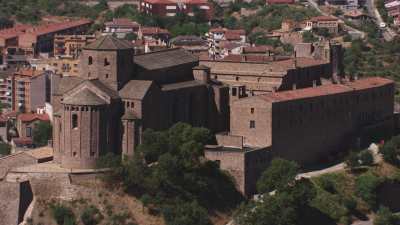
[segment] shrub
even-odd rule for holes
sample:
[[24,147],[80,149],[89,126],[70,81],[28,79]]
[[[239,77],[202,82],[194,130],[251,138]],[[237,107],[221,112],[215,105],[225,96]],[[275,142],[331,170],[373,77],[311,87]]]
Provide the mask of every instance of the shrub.
[[374,225],[398,225],[400,221],[398,217],[392,214],[392,213],[389,209],[385,207],[381,207],[378,211],[374,220]]
[[75,216],[71,209],[61,204],[52,204],[51,206],[50,204],[51,214],[52,216],[57,223],[59,225],[75,225]]
[[257,183],[257,188],[260,193],[264,193],[285,188],[292,182],[293,182],[296,176],[299,172],[299,166],[294,162],[283,159],[277,158],[272,160],[271,164],[263,173]]
[[371,166],[374,162],[374,158],[370,150],[364,150],[358,153],[356,152],[351,152],[349,156],[345,162],[347,166],[353,169],[357,167],[364,166]]
[[11,146],[9,144],[5,143],[0,143],[0,157],[2,156],[9,155],[11,152]]
[[374,163],[374,158],[371,152],[372,151],[367,150],[363,150],[365,151],[360,152],[359,157],[360,162],[361,160],[361,165],[370,166]]
[[400,158],[399,160],[400,153],[399,148],[400,150],[400,135],[395,137],[394,137],[389,141],[383,145],[380,149],[380,153],[383,155],[383,159],[387,162],[391,164],[398,165],[400,164]]
[[103,216],[100,212],[96,207],[91,205],[91,206],[88,207],[84,209],[81,215],[81,220],[84,225],[95,225],[99,223],[103,218]]
[[52,126],[50,122],[44,121],[40,121],[34,126],[33,133],[33,141],[36,147],[37,146],[44,146],[48,144],[48,140],[51,140],[52,136]]
[[356,180],[356,194],[366,202],[371,208],[375,208],[376,207],[377,199],[376,193],[377,189],[382,182],[382,180],[371,172],[367,172],[367,173],[360,175]]
[[212,225],[208,217],[207,211],[195,202],[191,203],[177,204],[173,206],[168,206],[164,208],[163,212],[165,220],[167,225]]

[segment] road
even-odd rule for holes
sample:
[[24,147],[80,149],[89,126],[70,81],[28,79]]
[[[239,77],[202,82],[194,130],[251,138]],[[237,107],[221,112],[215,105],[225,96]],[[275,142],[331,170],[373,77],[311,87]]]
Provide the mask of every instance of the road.
[[[364,38],[366,36],[365,32],[359,30],[349,26],[345,24],[343,20],[340,18],[338,18],[340,22],[342,22],[343,23],[345,28],[347,31],[351,31],[355,33],[358,33],[361,38]],[[329,14],[324,12],[320,9],[318,4],[313,0],[307,0],[308,3],[320,13],[325,16],[332,16]]]
[[[375,5],[376,4],[375,0],[366,0],[366,5],[368,12],[368,14],[372,17],[376,19],[377,20],[375,20],[378,27],[379,27],[381,23],[385,23],[384,22],[378,10]],[[387,27],[382,29],[382,34],[386,42],[387,41],[391,41],[396,36],[396,32],[391,29],[390,27]]]

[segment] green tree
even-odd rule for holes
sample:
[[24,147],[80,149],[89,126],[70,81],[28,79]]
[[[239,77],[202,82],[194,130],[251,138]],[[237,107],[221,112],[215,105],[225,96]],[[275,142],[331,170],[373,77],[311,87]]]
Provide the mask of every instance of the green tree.
[[3,156],[9,155],[11,152],[11,146],[9,144],[1,142],[0,145],[0,157]]
[[311,200],[315,195],[315,190],[310,182],[306,181],[301,181],[283,191],[277,191],[274,195],[264,194],[261,201],[253,202],[246,204],[242,204],[235,216],[234,219],[237,224],[244,225],[292,225],[303,224],[304,216]]
[[137,39],[137,35],[134,33],[128,33],[127,35],[126,33],[125,39],[129,41],[132,41]]
[[294,162],[283,159],[277,158],[272,160],[271,164],[263,173],[257,183],[257,190],[261,193],[267,193],[274,190],[280,190],[286,188],[289,184],[293,183],[296,176],[299,172],[299,166]]
[[75,225],[75,216],[71,209],[61,204],[52,204],[54,205],[50,205],[51,215],[58,225]]
[[81,220],[84,225],[98,225],[103,218],[103,216],[100,212],[95,206],[91,205],[83,210],[81,216]]
[[367,173],[360,175],[356,180],[356,194],[364,200],[370,207],[375,208],[377,203],[377,197],[376,195],[377,189],[382,182],[382,180],[377,176],[371,172],[367,172]]
[[304,33],[303,31],[302,37],[304,42],[309,43],[310,43],[314,42],[318,40],[316,37],[314,37],[313,33],[310,31],[305,31]]
[[186,203],[182,202],[173,206],[168,206],[164,208],[164,216],[167,225],[210,225],[212,224],[208,216],[207,211],[203,208],[196,202]]
[[400,158],[400,135],[394,137],[383,145],[380,149],[380,152],[383,156],[383,158],[385,161],[394,165],[399,165],[400,163],[399,156]]
[[50,122],[44,121],[40,121],[34,126],[33,133],[33,143],[37,146],[43,146],[47,145],[49,139],[50,141],[52,137],[52,126]]
[[374,225],[398,225],[400,221],[399,217],[394,215],[390,210],[389,208],[384,207],[380,207],[378,211],[374,220]]

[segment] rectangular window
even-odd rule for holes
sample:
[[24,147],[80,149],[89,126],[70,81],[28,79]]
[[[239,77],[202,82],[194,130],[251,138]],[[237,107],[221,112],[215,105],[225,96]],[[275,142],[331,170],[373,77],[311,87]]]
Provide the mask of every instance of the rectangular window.
[[72,128],[78,128],[78,115],[77,114],[73,114],[72,117]]
[[250,120],[250,128],[255,128],[255,121],[254,120]]
[[254,108],[251,108],[251,114],[254,114]]
[[31,127],[27,127],[26,130],[26,137],[31,137],[32,135],[32,128]]
[[236,96],[237,95],[237,91],[236,88],[233,88],[232,91],[232,96]]

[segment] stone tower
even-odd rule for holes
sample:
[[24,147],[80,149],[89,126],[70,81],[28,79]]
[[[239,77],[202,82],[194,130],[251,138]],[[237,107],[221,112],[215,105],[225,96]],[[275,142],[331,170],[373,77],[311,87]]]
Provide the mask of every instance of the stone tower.
[[107,112],[108,105],[105,99],[100,97],[89,88],[82,86],[82,87],[72,91],[69,96],[63,100],[63,108],[60,115],[55,116],[55,125],[54,129],[58,129],[59,135],[64,138],[59,139],[58,148],[54,148],[54,161],[61,163],[61,167],[72,168],[94,168],[97,159],[103,152],[107,151],[107,145],[106,140],[108,139],[107,135],[106,128]]
[[124,84],[132,78],[134,69],[133,65],[133,59],[134,51],[131,44],[125,41],[121,40],[109,35],[107,35],[98,39],[94,42],[84,47],[81,55],[80,64],[81,71],[80,76],[84,79],[98,79],[114,90],[118,90],[122,88]]

